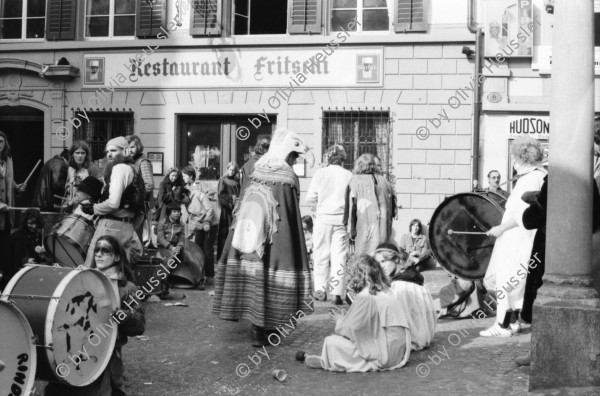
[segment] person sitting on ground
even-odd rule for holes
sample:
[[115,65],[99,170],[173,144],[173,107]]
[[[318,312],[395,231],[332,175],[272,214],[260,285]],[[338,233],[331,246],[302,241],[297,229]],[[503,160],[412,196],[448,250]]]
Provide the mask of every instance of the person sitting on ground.
[[400,240],[399,247],[401,248],[409,254],[409,259],[414,265],[417,270],[421,271],[435,268],[436,263],[432,256],[432,252],[428,238],[424,231],[421,221],[417,219],[413,219],[409,225],[409,233],[403,235]]
[[411,333],[411,349],[417,351],[429,346],[435,334],[436,314],[432,296],[424,285],[424,278],[411,264],[408,254],[391,243],[379,244],[376,250],[374,256],[391,281],[391,288],[399,303],[405,305],[408,315],[408,322]]
[[[108,365],[98,379],[86,386],[80,387],[75,387],[67,383],[51,382],[47,385],[44,391],[44,396],[78,396],[101,395],[126,395],[124,369],[122,357],[122,348],[127,342],[127,338],[144,334],[146,324],[145,313],[136,296],[138,288],[127,274],[126,269],[129,265],[126,254],[122,246],[117,239],[110,235],[102,235],[97,241],[93,249],[93,267],[101,271],[117,287],[121,302],[120,310],[127,316],[118,322],[118,332],[115,347]],[[119,314],[119,319],[123,316]]]
[[405,366],[410,354],[411,334],[408,323],[408,315],[403,305],[398,303],[389,286],[389,281],[377,261],[369,255],[352,256],[349,264],[350,276],[348,287],[357,293],[353,303],[345,315],[339,312],[332,315],[336,321],[335,334],[325,338],[321,356],[309,355],[305,357],[305,364],[312,368],[319,368],[331,371],[350,372],[362,372],[390,370]]
[[183,225],[180,222],[181,214],[181,210],[180,206],[173,204],[169,204],[166,208],[166,213],[167,217],[159,222],[157,226],[157,241],[161,255],[162,255],[166,263],[171,256],[178,256],[179,260],[183,256],[181,255],[184,245],[185,238]]
[[103,185],[100,180],[93,176],[88,176],[80,182],[72,202],[75,207],[73,214],[82,216],[89,220],[93,220],[93,215],[84,213],[81,204],[94,204],[98,202],[101,196]]

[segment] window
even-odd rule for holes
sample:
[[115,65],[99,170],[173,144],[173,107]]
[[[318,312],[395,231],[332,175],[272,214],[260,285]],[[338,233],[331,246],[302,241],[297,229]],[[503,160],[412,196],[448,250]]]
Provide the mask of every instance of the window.
[[279,34],[285,34],[287,26],[287,1],[283,0],[232,0],[233,7],[232,12],[233,18],[232,29],[234,35],[240,35]]
[[111,139],[118,136],[124,136],[133,134],[134,118],[134,113],[125,111],[121,112],[101,111],[86,111],[85,113],[78,110],[75,115],[81,122],[81,126],[74,131],[74,140],[83,140],[88,142],[91,148],[93,160],[100,160],[105,156],[104,152],[106,143]]
[[392,0],[332,0],[331,13],[331,31],[339,31],[346,28],[352,21],[356,20],[358,24],[354,30],[363,31],[390,31],[390,13],[388,7],[388,3]]
[[395,32],[419,32],[426,31],[425,10],[424,0],[396,0],[397,4],[395,12],[395,24],[394,28]]
[[44,38],[46,9],[46,0],[0,0],[0,39],[29,39]]
[[192,6],[190,30],[190,34],[194,36],[217,36],[221,34],[221,0],[190,0]]
[[135,0],[86,0],[85,19],[85,37],[113,37],[134,36],[135,32],[135,15],[136,11]]
[[392,149],[391,122],[389,111],[383,111],[354,109],[341,111],[327,111],[323,113],[322,153],[326,152],[328,148],[334,144],[341,144],[347,152],[347,159],[343,165],[347,170],[352,170],[356,159],[364,153],[370,153],[379,157],[382,171],[389,179],[392,167],[390,162]]

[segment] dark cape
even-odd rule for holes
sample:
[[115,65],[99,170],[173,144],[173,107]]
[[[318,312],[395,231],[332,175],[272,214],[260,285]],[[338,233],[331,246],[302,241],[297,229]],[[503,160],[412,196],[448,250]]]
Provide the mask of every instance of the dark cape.
[[226,176],[219,179],[218,190],[219,203],[221,207],[221,212],[219,222],[217,244],[217,257],[220,257],[224,247],[229,231],[229,229],[233,221],[233,213],[234,203],[233,196],[240,197],[240,183],[236,179]]
[[218,265],[215,281],[215,294],[213,302],[213,313],[225,320],[247,319],[257,326],[272,329],[289,322],[291,317],[300,317],[311,312],[312,302],[312,279],[308,264],[299,204],[298,179],[289,166],[285,165],[277,169],[257,167],[253,173],[252,180],[234,216],[234,220]]
[[[44,164],[37,181],[32,205],[40,208],[41,211],[54,212],[59,212],[62,203],[60,199],[54,197],[54,195],[63,197],[65,194],[65,189],[69,166],[65,160],[60,155],[56,155]],[[55,204],[59,206],[56,209]]]

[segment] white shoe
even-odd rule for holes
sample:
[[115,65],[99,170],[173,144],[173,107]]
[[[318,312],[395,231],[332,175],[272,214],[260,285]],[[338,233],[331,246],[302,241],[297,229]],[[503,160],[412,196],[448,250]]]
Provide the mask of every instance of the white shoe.
[[516,321],[515,323],[511,323],[510,326],[511,329],[513,333],[518,333],[522,332],[522,325],[520,321]]
[[483,337],[509,337],[513,334],[511,330],[502,328],[497,322],[493,326],[486,330],[482,331],[480,331],[479,335]]

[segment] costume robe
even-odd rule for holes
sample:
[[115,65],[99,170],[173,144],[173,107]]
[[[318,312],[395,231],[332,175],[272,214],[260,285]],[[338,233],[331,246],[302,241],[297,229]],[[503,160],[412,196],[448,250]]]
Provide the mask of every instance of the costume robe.
[[390,370],[404,366],[410,356],[411,335],[408,325],[408,314],[404,305],[398,303],[393,293],[389,290],[380,292],[375,295],[371,295],[366,287],[356,297],[347,314],[336,322],[335,334],[325,338],[321,356],[321,362],[323,369],[331,371],[360,372]]
[[502,321],[508,309],[521,310],[523,305],[526,281],[518,272],[522,265],[527,267],[532,250],[536,230],[528,230],[524,227],[522,219],[523,212],[530,206],[521,199],[524,193],[530,191],[540,191],[546,173],[544,169],[534,168],[534,169],[520,177],[506,202],[505,211],[502,222],[506,222],[511,218],[517,222],[518,226],[506,231],[501,237],[496,240],[484,281],[486,288],[497,290],[497,299],[498,303],[497,318]]
[[299,189],[298,180],[291,167],[286,164],[279,166],[257,166],[254,170],[251,183],[244,193],[241,203],[234,214],[234,219],[218,265],[215,281],[215,294],[213,302],[213,313],[225,320],[248,319],[256,326],[273,329],[291,321],[291,315],[297,318],[311,312],[312,292],[312,279],[308,264],[299,203]]

